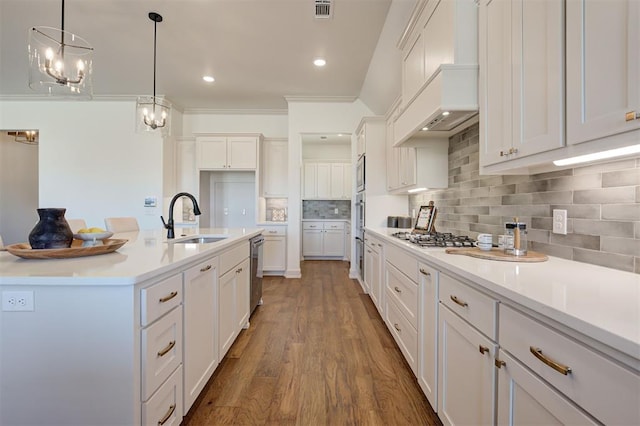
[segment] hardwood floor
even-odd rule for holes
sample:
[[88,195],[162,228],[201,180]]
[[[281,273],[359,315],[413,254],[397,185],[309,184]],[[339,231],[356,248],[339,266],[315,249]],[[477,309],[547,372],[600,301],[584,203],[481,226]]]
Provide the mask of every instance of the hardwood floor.
[[184,425],[192,426],[228,424],[283,425],[441,425],[439,420],[422,393],[416,380],[370,299],[362,290],[357,282],[348,278],[348,263],[339,261],[306,261],[302,263],[302,279],[285,279],[281,277],[266,277],[263,282],[263,303],[252,315],[250,328],[242,332],[185,418]]

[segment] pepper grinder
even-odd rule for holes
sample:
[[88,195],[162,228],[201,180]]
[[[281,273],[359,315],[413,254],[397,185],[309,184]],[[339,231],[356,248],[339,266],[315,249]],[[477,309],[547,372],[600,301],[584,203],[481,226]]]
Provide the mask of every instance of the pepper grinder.
[[526,223],[518,221],[518,217],[514,217],[514,222],[505,222],[506,238],[504,252],[511,255],[520,256],[527,254],[527,236]]

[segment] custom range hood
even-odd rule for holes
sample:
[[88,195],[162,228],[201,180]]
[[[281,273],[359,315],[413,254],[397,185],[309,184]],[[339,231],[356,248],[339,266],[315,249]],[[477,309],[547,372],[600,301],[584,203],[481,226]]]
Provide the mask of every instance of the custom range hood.
[[434,1],[418,0],[416,6],[398,46],[402,53],[402,102],[398,114],[394,117],[393,142],[394,147],[420,146],[432,139],[445,139],[455,134],[478,121],[478,87],[479,75],[477,41],[478,6],[474,0],[458,0]]

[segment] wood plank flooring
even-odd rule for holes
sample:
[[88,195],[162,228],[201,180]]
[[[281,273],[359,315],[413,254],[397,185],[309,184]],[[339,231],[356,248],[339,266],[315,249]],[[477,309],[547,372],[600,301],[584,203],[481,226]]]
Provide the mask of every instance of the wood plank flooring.
[[185,418],[183,424],[189,426],[234,424],[261,425],[441,425],[373,304],[357,282],[348,278],[348,263],[340,261],[304,261],[302,265],[302,279],[285,279],[281,277],[266,277],[263,282],[263,303],[252,315],[250,328],[242,332]]

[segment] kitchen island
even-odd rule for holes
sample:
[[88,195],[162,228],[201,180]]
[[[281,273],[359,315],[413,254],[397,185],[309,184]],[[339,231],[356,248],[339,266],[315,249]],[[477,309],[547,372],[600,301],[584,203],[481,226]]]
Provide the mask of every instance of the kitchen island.
[[640,275],[549,256],[547,261],[538,263],[506,262],[449,254],[442,248],[425,248],[392,236],[398,229],[366,228],[365,239],[376,241],[379,260],[375,272],[381,282],[383,303],[376,303],[390,331],[414,372],[424,392],[444,424],[486,424],[569,423],[640,424]]
[[[145,231],[115,234],[112,238],[128,239],[127,243],[115,252],[103,255],[67,259],[33,260],[21,259],[6,252],[0,252],[0,290],[4,298],[11,296],[33,298],[33,309],[17,311],[3,310],[0,314],[0,424],[104,424],[179,424],[193,402],[242,328],[248,326],[249,308],[249,239],[262,233],[262,229],[210,229],[176,228],[176,240],[167,243],[164,230]],[[180,243],[192,235],[209,235],[225,238],[210,244]]]

